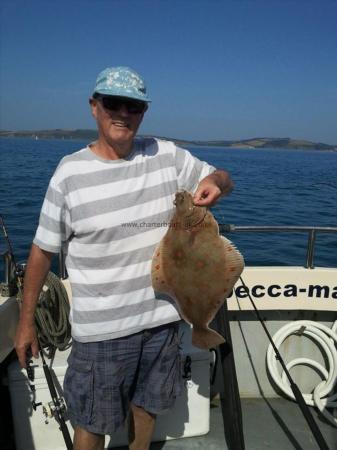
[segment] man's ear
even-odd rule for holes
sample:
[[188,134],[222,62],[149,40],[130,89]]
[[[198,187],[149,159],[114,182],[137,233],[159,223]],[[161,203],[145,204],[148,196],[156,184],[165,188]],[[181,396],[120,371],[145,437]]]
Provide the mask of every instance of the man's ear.
[[147,103],[142,113],[142,121],[144,116],[144,115],[148,109],[148,105]]
[[92,116],[96,119],[97,115],[97,100],[92,97],[90,97],[89,100],[89,102],[91,109]]

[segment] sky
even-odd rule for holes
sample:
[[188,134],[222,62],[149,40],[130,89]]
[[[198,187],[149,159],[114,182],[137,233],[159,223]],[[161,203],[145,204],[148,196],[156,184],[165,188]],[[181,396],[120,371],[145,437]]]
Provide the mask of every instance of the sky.
[[19,130],[96,128],[88,104],[98,73],[106,67],[122,65],[132,67],[144,77],[152,103],[144,118],[140,133],[184,139],[214,140],[259,137],[287,137],[337,144],[337,0],[87,0],[2,0],[0,8],[0,91],[0,130]]

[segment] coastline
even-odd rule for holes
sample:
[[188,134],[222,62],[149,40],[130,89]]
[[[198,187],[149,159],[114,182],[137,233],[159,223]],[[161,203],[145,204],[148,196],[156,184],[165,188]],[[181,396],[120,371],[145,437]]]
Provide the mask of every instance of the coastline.
[[[250,150],[259,149],[269,149],[306,150],[337,152],[337,145],[332,145],[319,142],[313,142],[306,140],[302,140],[287,138],[253,138],[238,140],[210,140],[204,141],[179,139],[165,136],[147,135],[139,135],[139,137],[152,137],[165,140],[173,141],[176,145],[203,148],[201,147],[215,148],[246,149]],[[0,131],[0,138],[40,140],[51,140],[92,141],[98,138],[96,130],[86,129],[67,130],[63,129],[56,129],[54,130],[18,131]]]

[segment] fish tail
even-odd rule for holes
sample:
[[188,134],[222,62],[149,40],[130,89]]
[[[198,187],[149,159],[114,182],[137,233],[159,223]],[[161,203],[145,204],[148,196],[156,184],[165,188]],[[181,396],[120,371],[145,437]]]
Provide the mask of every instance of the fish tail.
[[203,328],[194,326],[192,332],[192,344],[197,347],[203,349],[208,349],[213,348],[225,342],[225,338],[215,331],[208,328]]

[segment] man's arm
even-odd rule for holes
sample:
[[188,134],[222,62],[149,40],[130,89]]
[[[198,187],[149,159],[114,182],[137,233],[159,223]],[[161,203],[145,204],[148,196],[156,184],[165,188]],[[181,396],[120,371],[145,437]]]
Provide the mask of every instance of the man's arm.
[[25,273],[24,284],[23,301],[21,307],[20,318],[15,337],[15,347],[21,367],[26,367],[27,352],[31,352],[34,357],[38,357],[39,351],[34,318],[37,302],[46,277],[50,268],[53,255],[54,254],[41,249],[37,246],[33,244],[30,253]]
[[228,195],[233,189],[234,185],[230,177],[229,173],[220,169],[215,171],[201,180],[196,191],[194,195],[194,204],[200,206],[212,206],[221,196]]

